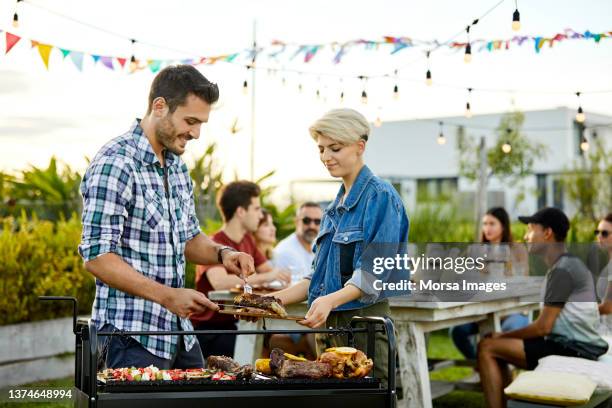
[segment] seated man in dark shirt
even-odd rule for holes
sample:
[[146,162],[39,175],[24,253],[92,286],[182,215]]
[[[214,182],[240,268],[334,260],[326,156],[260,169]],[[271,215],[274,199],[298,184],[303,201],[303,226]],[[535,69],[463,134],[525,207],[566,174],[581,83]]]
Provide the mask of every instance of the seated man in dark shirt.
[[511,380],[508,363],[521,368],[534,369],[537,365],[540,358],[550,355],[559,355],[585,358],[594,360],[607,351],[608,346],[605,340],[596,331],[599,317],[592,276],[580,259],[567,253],[564,242],[569,228],[569,221],[563,212],[554,208],[546,208],[537,212],[532,217],[518,217],[529,226],[525,239],[528,243],[530,253],[541,256],[548,267],[545,279],[544,304],[536,321],[521,329],[503,333],[493,333],[478,344],[478,364],[486,405],[493,408],[505,406],[503,389]]
[[[257,248],[254,238],[251,234],[257,230],[262,214],[259,196],[260,188],[254,183],[246,181],[237,181],[228,184],[220,191],[217,204],[222,215],[224,223],[221,229],[211,236],[212,240],[218,244],[225,245],[225,249],[230,251],[234,250],[246,253],[253,257],[256,273],[247,278],[247,282],[251,285],[260,285],[267,282],[280,281],[287,286],[291,280],[290,271],[283,269],[273,268],[271,264]],[[196,270],[196,288],[208,296],[209,291],[229,289],[242,285],[242,281],[236,276],[229,273],[222,264],[209,266],[197,265]],[[199,334],[198,339],[205,359],[211,355],[218,355],[233,356],[236,335]],[[196,330],[237,330],[236,320],[232,315],[222,314],[210,310],[203,313],[191,316],[191,320]]]

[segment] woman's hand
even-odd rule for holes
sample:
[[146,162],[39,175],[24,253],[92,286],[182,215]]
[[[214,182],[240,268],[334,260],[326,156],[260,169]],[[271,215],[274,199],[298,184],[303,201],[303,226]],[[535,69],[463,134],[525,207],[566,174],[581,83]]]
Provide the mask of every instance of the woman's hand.
[[310,308],[305,317],[305,320],[299,321],[298,323],[311,328],[318,328],[324,326],[329,315],[333,308],[334,308],[333,301],[329,296],[324,296],[316,299],[312,304]]
[[279,281],[283,283],[283,287],[288,286],[291,282],[291,272],[285,269],[274,268],[271,271],[252,275],[247,278],[246,281],[251,284],[256,284],[256,285],[275,281]]

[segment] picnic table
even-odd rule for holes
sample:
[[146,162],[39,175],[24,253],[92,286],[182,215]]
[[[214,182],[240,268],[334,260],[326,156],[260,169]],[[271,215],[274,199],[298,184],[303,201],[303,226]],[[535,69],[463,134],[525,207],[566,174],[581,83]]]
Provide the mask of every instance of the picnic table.
[[[506,291],[495,294],[488,294],[481,299],[475,298],[470,302],[430,300],[432,295],[421,293],[409,296],[389,299],[392,317],[397,331],[397,346],[399,357],[399,366],[403,390],[403,398],[398,401],[398,407],[432,407],[432,399],[453,390],[453,384],[438,384],[433,389],[430,382],[425,335],[430,332],[470,322],[478,322],[481,335],[493,331],[500,331],[500,321],[504,316],[515,313],[528,312],[538,309],[540,290],[542,281],[542,277],[527,277],[516,280],[513,284],[509,284]],[[260,357],[263,346],[263,336],[237,336],[234,356],[236,360],[245,363],[251,362]],[[295,322],[286,320],[265,319],[265,327],[269,329],[305,329]],[[231,300],[236,295],[227,290],[209,292],[209,298],[214,301],[221,300]],[[304,302],[286,306],[288,313],[292,315],[305,315],[308,305]],[[262,329],[264,324],[261,319],[256,322],[238,321],[239,330]]]

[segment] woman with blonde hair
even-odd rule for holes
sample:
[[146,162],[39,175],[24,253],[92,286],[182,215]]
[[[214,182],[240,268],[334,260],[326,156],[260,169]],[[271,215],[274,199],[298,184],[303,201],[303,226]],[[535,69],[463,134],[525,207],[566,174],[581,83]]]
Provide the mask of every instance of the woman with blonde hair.
[[[342,184],[335,199],[324,211],[319,234],[314,243],[315,257],[310,275],[295,285],[274,294],[286,305],[308,299],[309,309],[302,324],[312,328],[325,327],[346,327],[353,316],[389,316],[390,312],[388,302],[370,278],[364,251],[371,244],[393,244],[397,248],[407,246],[409,223],[401,198],[391,184],[374,175],[364,162],[364,155],[370,133],[370,126],[364,116],[352,109],[337,109],[329,112],[315,122],[309,129],[311,137],[317,144],[321,161],[332,177],[341,178]],[[376,334],[374,374],[385,381],[387,376],[387,344],[385,336],[381,333]],[[318,336],[317,347],[319,352],[327,346],[346,345],[346,338]],[[365,336],[356,335],[356,346],[365,351]]]

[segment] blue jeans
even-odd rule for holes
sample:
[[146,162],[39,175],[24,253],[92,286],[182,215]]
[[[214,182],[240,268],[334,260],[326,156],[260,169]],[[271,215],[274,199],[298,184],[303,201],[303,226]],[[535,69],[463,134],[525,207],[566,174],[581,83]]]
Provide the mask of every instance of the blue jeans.
[[[201,349],[197,340],[193,347],[188,351],[185,350],[183,336],[179,336],[178,348],[176,353],[172,359],[164,359],[151,353],[132,337],[123,335],[116,335],[103,338],[101,342],[103,349],[106,348],[105,364],[107,368],[114,368],[135,367],[139,368],[153,365],[160,369],[171,369],[204,368],[204,363]],[[105,324],[102,329],[104,331],[119,331],[112,324]]]
[[[455,326],[450,329],[450,334],[454,344],[460,352],[464,355],[466,359],[476,359],[476,340],[475,335],[478,334],[478,323],[466,323],[466,324]],[[502,320],[501,325],[502,332],[506,332],[522,328],[528,325],[529,321],[528,317],[519,313],[509,315]]]

